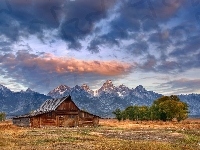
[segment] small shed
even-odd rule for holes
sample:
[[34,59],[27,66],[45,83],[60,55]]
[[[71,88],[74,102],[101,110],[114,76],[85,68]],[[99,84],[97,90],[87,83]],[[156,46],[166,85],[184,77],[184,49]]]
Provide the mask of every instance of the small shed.
[[61,98],[57,99],[49,99],[44,102],[38,109],[29,114],[14,117],[13,120],[13,124],[18,125],[16,126],[31,127],[41,127],[48,126],[67,127],[86,126],[97,126],[99,123],[99,119],[100,117],[96,115],[90,113],[79,109],[73,101],[72,102],[71,96]]

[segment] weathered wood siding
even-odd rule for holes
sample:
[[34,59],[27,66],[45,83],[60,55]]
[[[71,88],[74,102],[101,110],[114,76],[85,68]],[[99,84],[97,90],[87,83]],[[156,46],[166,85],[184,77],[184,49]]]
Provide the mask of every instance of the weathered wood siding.
[[40,116],[35,116],[30,118],[31,123],[31,127],[40,127]]
[[81,111],[79,113],[79,126],[94,126],[98,125],[99,121],[99,117],[93,115],[88,113],[89,112]]
[[61,106],[57,106],[59,107],[55,110],[59,110],[72,111],[78,111],[79,110],[77,106],[71,101],[66,101],[68,100],[64,101],[64,102],[59,105]]
[[78,115],[58,115],[57,118],[57,126],[64,127],[74,127],[78,126]]
[[13,120],[13,124],[21,127],[30,127],[31,123],[30,122],[30,118],[26,117],[28,118],[14,118]]
[[56,123],[57,121],[56,125],[58,126],[65,127],[73,127],[78,126],[78,116],[79,108],[75,105],[73,101],[69,100],[65,100],[64,102],[60,104],[60,107],[59,105],[55,112],[57,116],[56,117]]
[[53,112],[50,112],[40,115],[40,124],[41,128],[43,126],[56,126],[56,114],[53,110]]

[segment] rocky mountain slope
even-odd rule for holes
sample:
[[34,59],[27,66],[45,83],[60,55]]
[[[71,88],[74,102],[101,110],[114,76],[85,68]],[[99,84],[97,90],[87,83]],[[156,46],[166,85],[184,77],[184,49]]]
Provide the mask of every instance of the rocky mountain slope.
[[30,89],[25,90],[27,91],[13,92],[4,86],[2,85],[0,85],[0,112],[7,112],[5,113],[9,116],[13,116],[28,113],[33,110],[37,108],[47,99],[51,98],[52,97],[44,95],[33,91]]

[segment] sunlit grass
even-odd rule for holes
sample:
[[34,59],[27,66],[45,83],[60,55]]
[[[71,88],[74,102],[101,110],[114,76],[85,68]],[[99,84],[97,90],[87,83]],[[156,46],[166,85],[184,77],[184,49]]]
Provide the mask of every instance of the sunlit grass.
[[64,128],[53,127],[41,128],[22,128],[14,126],[10,122],[0,123],[0,149],[3,150],[45,150],[75,150],[81,149],[86,150],[90,149],[107,150],[127,150],[131,149],[136,150],[191,150],[196,150],[200,149],[200,131],[199,133],[200,121],[192,121],[179,123],[175,122],[133,122],[131,121],[119,122],[115,120],[100,120],[100,127]]

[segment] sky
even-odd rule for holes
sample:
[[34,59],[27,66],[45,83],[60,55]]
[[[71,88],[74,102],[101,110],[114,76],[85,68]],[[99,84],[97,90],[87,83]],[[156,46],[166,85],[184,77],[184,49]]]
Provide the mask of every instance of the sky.
[[77,85],[87,84],[91,89],[95,90],[101,87],[106,80],[112,80],[115,87],[123,84],[130,88],[134,88],[139,85],[143,85],[147,90],[151,90],[164,95],[177,94],[200,93],[200,0],[93,0],[5,0],[0,0],[0,84],[5,86],[14,91],[26,90],[28,88],[38,92],[46,94],[51,90],[60,85],[64,84],[70,87]]

